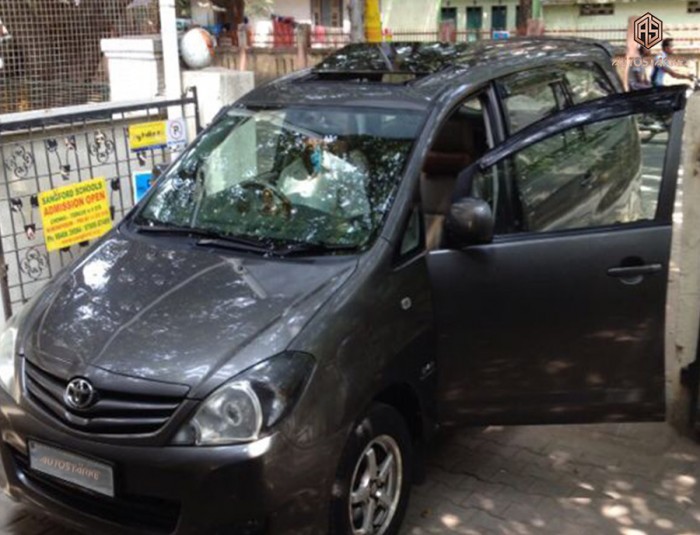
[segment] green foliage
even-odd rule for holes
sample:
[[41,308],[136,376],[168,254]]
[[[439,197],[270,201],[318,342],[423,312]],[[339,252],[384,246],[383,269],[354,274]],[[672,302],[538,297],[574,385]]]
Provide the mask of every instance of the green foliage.
[[190,17],[191,13],[191,4],[190,0],[176,0],[176,9],[177,17],[186,18]]
[[269,17],[272,13],[274,9],[274,0],[245,0],[245,9],[246,15],[254,17],[261,18]]

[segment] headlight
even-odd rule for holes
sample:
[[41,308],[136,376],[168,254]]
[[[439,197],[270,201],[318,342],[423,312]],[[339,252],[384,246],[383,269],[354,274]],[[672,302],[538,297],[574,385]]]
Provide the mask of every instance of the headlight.
[[16,342],[17,334],[17,328],[13,326],[8,326],[0,335],[0,384],[7,393],[12,393],[12,386],[14,381],[15,371]]
[[190,421],[182,427],[173,440],[173,444],[180,445],[214,446],[255,441],[277,423],[290,411],[300,396],[313,370],[315,360],[310,355],[301,353],[284,353],[259,364],[236,377],[215,391],[202,403]]

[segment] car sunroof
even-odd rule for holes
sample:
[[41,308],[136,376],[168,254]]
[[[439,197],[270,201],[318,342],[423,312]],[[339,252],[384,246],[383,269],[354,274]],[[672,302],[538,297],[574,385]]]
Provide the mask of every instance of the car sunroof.
[[356,80],[364,77],[368,80],[390,83],[404,83],[422,76],[428,75],[460,62],[468,48],[467,44],[435,43],[405,43],[353,44],[347,46],[328,57],[311,71],[321,79]]

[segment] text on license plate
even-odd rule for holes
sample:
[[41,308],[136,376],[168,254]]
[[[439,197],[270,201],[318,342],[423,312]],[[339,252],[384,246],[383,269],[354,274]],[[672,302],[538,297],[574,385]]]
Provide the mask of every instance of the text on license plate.
[[35,471],[46,474],[81,487],[107,496],[114,497],[113,469],[110,465],[90,459],[56,448],[29,440],[29,452],[30,468]]

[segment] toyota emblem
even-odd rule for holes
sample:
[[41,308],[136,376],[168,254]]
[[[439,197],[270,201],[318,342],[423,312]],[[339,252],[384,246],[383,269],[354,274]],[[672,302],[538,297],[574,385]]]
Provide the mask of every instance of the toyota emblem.
[[67,386],[64,395],[64,400],[67,406],[76,409],[87,409],[92,403],[95,396],[95,391],[90,382],[82,378],[77,378],[70,381]]

